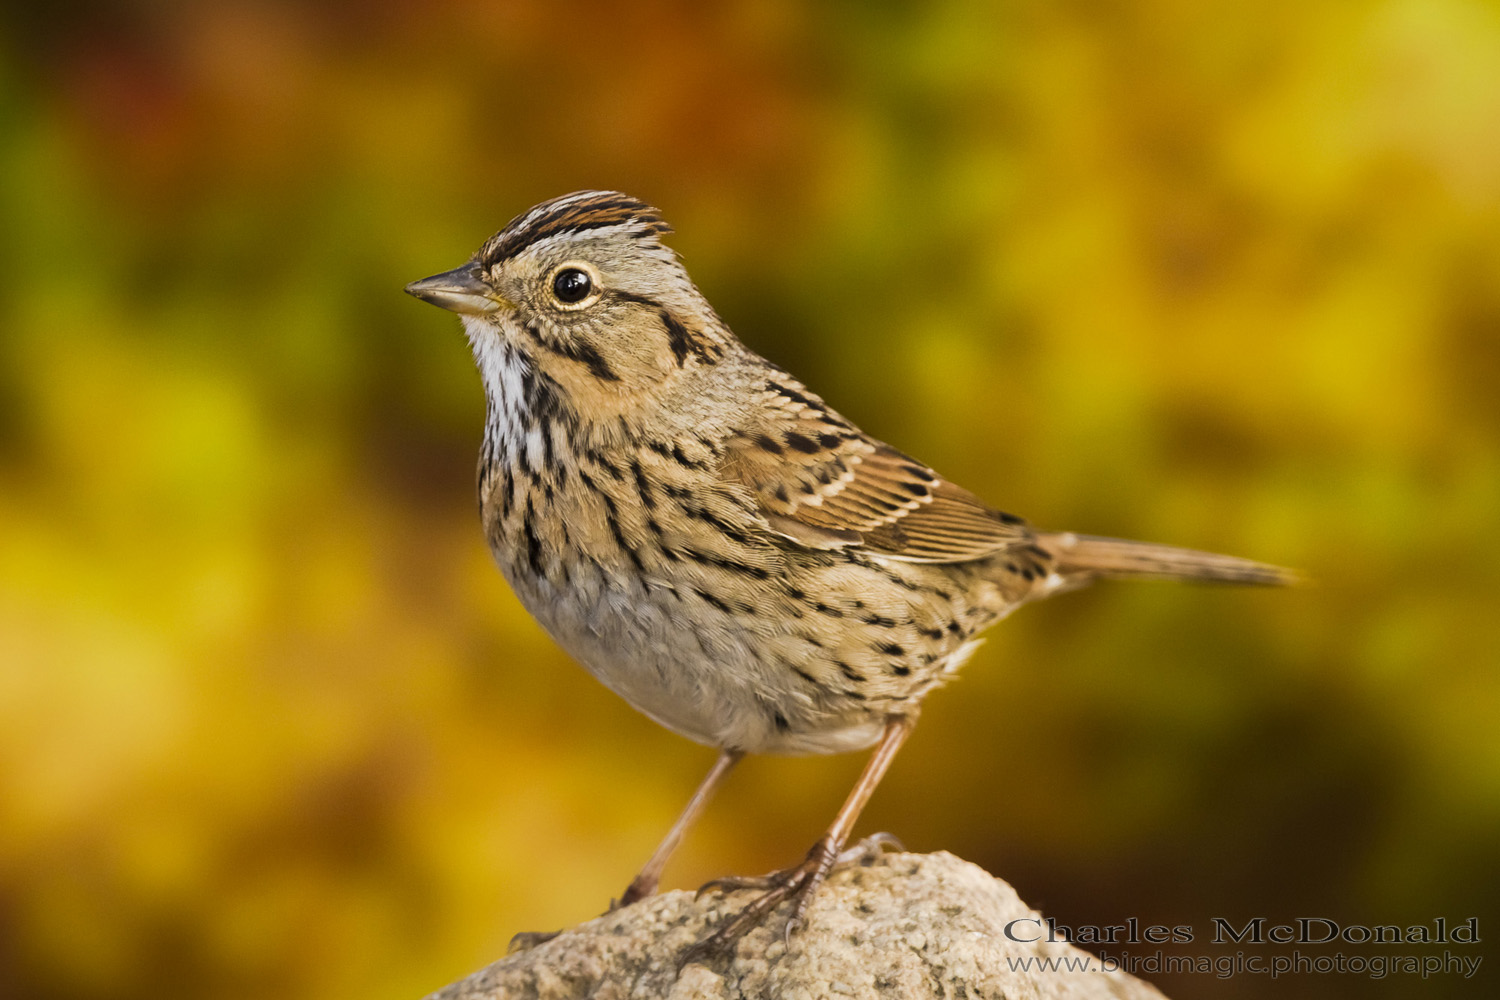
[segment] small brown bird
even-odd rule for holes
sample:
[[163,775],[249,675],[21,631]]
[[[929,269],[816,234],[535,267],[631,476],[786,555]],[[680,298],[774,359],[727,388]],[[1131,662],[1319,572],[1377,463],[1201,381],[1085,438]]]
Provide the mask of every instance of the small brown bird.
[[798,865],[761,879],[729,879],[711,885],[764,890],[705,945],[726,947],[788,897],[796,898],[789,930],[845,848],[855,820],[914,724],[923,698],[951,677],[976,646],[976,634],[1023,604],[1106,577],[1151,577],[1257,584],[1285,584],[1290,575],[1274,566],[1173,547],[1033,529],[1019,517],[997,510],[919,461],[863,433],[790,374],[746,348],[715,313],[661,237],[671,231],[652,207],[617,192],[584,191],[549,200],[512,220],[462,267],[407,285],[408,293],[460,315],[484,382],[488,412],[477,478],[484,531],[500,567],[523,603],[564,649],[638,710],[682,736],[720,749],[720,756],[657,851],[622,896],[622,906],[654,893],[667,860],[720,781],[745,753],[830,753],[876,747],[869,763],[832,824]]

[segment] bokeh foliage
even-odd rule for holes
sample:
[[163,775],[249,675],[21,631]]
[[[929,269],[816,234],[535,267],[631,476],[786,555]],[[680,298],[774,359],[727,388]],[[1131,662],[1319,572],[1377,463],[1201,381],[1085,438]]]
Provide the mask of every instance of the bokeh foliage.
[[[1500,9],[1487,0],[1350,0],[835,3],[187,2],[71,3],[11,7],[0,18],[0,994],[19,997],[414,997],[500,954],[510,933],[585,919],[622,889],[712,758],[633,714],[561,655],[510,595],[482,546],[471,485],[483,398],[454,321],[399,294],[403,282],[453,265],[519,209],[576,187],[618,187],[660,204],[698,281],[738,333],[872,431],[1037,523],[1220,549],[1306,568],[1317,582],[1292,594],[1110,585],[1023,611],[1000,628],[953,688],[938,694],[863,824],[983,863],[1065,924],[1321,915],[1363,924],[1471,917],[1496,934],[1500,776]],[[673,885],[788,864],[831,816],[858,760],[753,760],[734,779],[668,875]],[[1161,978],[1178,997],[1258,995],[1266,981]],[[1274,984],[1288,995],[1367,994],[1367,979],[1311,976]],[[1461,995],[1477,987],[1452,980],[1384,982],[1391,995]]]

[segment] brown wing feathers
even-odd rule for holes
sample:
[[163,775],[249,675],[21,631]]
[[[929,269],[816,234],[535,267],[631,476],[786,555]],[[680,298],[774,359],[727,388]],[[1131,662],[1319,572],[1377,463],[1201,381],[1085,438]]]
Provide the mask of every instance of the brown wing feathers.
[[802,543],[824,548],[857,544],[889,556],[916,561],[948,562],[983,558],[1011,545],[1029,543],[1033,534],[1019,518],[996,511],[962,488],[941,479],[933,470],[886,445],[869,438],[800,387],[771,382],[767,385],[763,423],[731,440],[723,476],[751,488],[774,529]]
[[1028,544],[1033,534],[1020,518],[993,509],[962,488],[942,479],[932,485],[932,500],[891,524],[866,535],[866,546],[907,558],[935,561],[954,561],[983,558],[1007,547]]

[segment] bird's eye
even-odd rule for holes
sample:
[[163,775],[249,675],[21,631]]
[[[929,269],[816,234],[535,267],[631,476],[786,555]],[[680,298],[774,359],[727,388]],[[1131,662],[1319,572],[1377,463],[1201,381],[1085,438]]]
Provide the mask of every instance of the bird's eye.
[[594,289],[593,279],[586,271],[575,267],[561,269],[554,277],[552,283],[553,294],[563,304],[575,304],[586,298]]

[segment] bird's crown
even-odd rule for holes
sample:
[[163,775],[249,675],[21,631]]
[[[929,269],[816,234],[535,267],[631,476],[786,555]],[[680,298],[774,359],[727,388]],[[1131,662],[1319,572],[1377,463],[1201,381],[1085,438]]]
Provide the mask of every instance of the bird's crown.
[[488,269],[542,242],[573,236],[588,231],[615,229],[622,236],[653,240],[672,231],[655,207],[617,191],[586,190],[571,193],[546,201],[515,217],[476,252],[474,259]]

